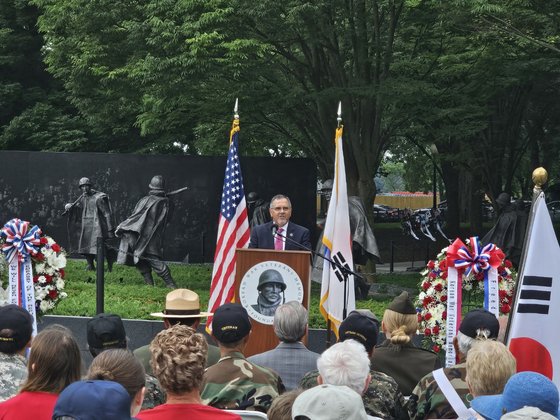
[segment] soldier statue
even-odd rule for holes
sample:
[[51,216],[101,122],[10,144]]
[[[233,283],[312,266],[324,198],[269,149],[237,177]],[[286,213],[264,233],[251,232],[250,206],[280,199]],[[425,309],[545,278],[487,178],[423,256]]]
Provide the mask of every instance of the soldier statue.
[[[68,223],[71,249],[75,248],[72,239],[77,240],[77,252],[85,256],[87,263],[87,270],[95,270],[94,261],[97,254],[97,238],[100,237],[106,239],[114,237],[114,228],[113,217],[108,196],[104,193],[93,189],[90,179],[86,177],[82,177],[79,181],[79,187],[83,193],[75,202],[66,204],[64,213],[69,215]],[[109,272],[111,271],[115,255],[106,251]],[[75,229],[72,228],[72,223],[79,227]],[[76,236],[79,231],[79,237]]]
[[168,266],[162,259],[164,232],[170,213],[170,204],[169,196],[186,189],[186,188],[169,193],[165,193],[165,182],[163,176],[157,175],[151,179],[148,195],[139,200],[130,216],[117,226],[115,233],[121,239],[117,262],[121,264],[136,266],[144,278],[145,284],[153,286],[154,282],[152,275],[152,270],[164,280],[166,286],[170,288],[177,288]]

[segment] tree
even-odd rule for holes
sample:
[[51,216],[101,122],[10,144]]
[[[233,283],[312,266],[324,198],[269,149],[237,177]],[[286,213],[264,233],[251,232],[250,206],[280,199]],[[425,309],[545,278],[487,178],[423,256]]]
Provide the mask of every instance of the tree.
[[61,94],[61,88],[46,71],[42,58],[43,38],[37,31],[36,25],[38,16],[38,10],[23,0],[3,1],[0,11],[0,147],[7,149],[30,150],[73,150],[84,145],[86,138],[86,128]]

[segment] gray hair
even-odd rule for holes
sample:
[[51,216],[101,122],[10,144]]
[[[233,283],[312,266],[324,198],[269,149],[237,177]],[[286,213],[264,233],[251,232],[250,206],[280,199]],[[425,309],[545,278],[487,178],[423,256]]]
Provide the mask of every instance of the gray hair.
[[273,323],[274,327],[274,331],[278,338],[283,342],[298,342],[305,334],[308,321],[308,313],[301,303],[295,301],[291,301],[281,305],[276,309]]
[[334,385],[345,385],[362,395],[364,391],[370,370],[370,360],[366,351],[363,345],[353,339],[349,339],[335,344],[323,352],[317,361],[317,365],[319,373],[324,383]]
[[291,201],[288,196],[286,196],[282,194],[278,194],[271,198],[269,207],[272,208],[273,208],[273,202],[277,200],[284,199],[286,199],[288,202],[290,207],[292,207]]
[[481,340],[490,339],[491,332],[487,329],[476,329],[477,336],[474,338],[464,334],[460,331],[458,331],[457,336],[457,341],[459,352],[466,356],[472,346],[477,340]]

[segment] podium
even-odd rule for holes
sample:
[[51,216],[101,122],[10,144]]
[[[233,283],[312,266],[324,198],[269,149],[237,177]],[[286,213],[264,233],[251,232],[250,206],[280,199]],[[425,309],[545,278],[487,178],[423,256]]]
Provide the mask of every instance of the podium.
[[282,251],[259,249],[236,249],[235,301],[242,304],[248,312],[252,323],[252,332],[244,354],[250,356],[272,349],[277,346],[279,342],[272,325],[273,316],[261,314],[258,310],[257,300],[259,293],[257,289],[260,275],[267,270],[277,271],[287,286],[283,292],[285,301],[297,300],[301,302],[304,307],[308,310],[310,297],[310,251]]

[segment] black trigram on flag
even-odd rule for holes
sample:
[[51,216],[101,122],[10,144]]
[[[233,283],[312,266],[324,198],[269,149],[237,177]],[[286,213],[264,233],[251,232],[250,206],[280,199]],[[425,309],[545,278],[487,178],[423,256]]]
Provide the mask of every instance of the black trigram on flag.
[[[332,258],[332,260],[341,266],[347,269],[347,270],[351,270],[346,260],[341,252],[339,250]],[[332,268],[334,273],[340,282],[344,281],[345,276],[340,267],[336,266],[336,265],[331,263]]]
[[547,314],[549,313],[552,285],[552,277],[530,276],[523,276],[522,289],[519,298],[519,302],[517,312],[520,313]]

